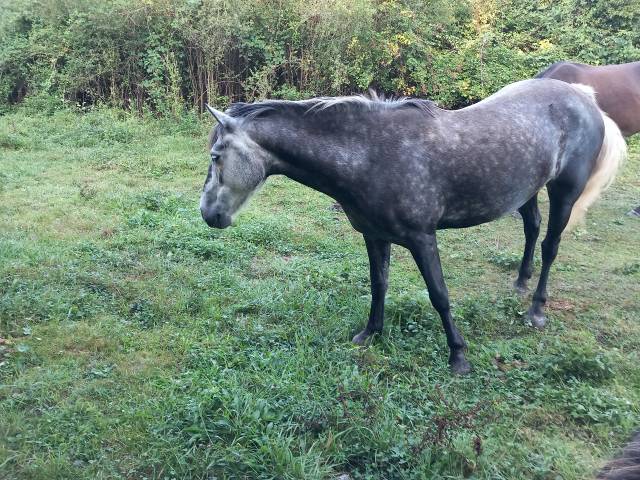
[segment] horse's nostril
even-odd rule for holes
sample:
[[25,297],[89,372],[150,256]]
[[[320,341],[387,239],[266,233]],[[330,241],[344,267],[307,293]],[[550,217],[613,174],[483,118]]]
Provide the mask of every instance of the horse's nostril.
[[203,219],[209,227],[216,228],[224,228],[228,227],[231,223],[231,218],[224,213],[219,212],[217,213],[212,213],[208,212],[204,209],[201,209],[201,214]]
[[200,210],[202,218],[208,226],[213,227],[215,223],[216,219],[216,215],[212,215],[208,213],[205,209],[201,208]]

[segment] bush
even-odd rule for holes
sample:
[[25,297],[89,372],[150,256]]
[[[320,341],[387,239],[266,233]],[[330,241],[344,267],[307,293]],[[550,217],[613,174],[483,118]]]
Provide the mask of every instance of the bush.
[[184,2],[176,0],[91,1],[79,0],[18,0],[4,4],[0,26],[0,113],[11,105],[33,95],[42,109],[58,109],[61,98],[82,108],[99,103],[175,116],[194,107],[202,112],[205,102],[222,105],[238,100],[253,100],[268,97],[292,99],[321,95],[337,95],[363,91],[370,87],[388,93],[429,97],[450,108],[478,101],[509,82],[528,77],[557,60],[574,60],[592,63],[617,63],[640,58],[640,29],[640,0],[563,0],[555,2],[531,2],[524,0],[354,0],[321,0],[314,2],[245,0]]

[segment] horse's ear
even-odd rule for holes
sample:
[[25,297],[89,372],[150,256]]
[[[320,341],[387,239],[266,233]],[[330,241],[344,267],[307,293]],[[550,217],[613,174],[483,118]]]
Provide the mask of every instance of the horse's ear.
[[234,118],[221,111],[215,109],[208,104],[205,104],[207,109],[212,116],[216,119],[219,124],[226,128],[231,128],[235,122]]

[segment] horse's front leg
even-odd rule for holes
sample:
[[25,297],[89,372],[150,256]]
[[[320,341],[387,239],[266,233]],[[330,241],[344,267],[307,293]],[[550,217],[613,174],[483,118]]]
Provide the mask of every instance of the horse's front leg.
[[425,234],[416,238],[412,243],[409,248],[419,268],[426,283],[432,304],[439,314],[441,318],[450,350],[449,364],[452,371],[458,374],[464,374],[472,370],[465,356],[466,345],[453,320],[451,314],[447,288],[443,276],[435,234]]
[[368,322],[364,330],[359,333],[353,338],[353,342],[359,345],[364,344],[373,334],[382,332],[384,317],[384,305],[388,282],[388,272],[390,257],[390,242],[374,239],[365,235],[364,237],[368,254],[370,266],[371,292],[371,308]]

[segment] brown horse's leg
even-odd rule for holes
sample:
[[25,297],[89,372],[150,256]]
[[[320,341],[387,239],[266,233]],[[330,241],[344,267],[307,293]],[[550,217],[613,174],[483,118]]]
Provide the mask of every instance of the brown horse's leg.
[[373,334],[382,332],[384,316],[384,305],[388,282],[388,272],[390,257],[390,243],[364,236],[365,241],[369,258],[371,286],[371,308],[368,322],[364,330],[359,333],[353,338],[353,342],[359,345],[364,344]]
[[468,373],[471,368],[464,354],[466,345],[454,322],[450,312],[450,307],[447,289],[443,276],[437,246],[435,234],[426,234],[415,239],[409,248],[421,272],[426,283],[432,304],[440,315],[447,338],[447,342],[450,349],[449,365],[454,373],[463,374]]
[[525,246],[517,280],[515,282],[515,288],[523,295],[527,289],[527,281],[531,278],[533,271],[533,262],[535,247],[539,235],[541,218],[537,202],[537,194],[523,205],[518,209],[523,219],[525,239]]

